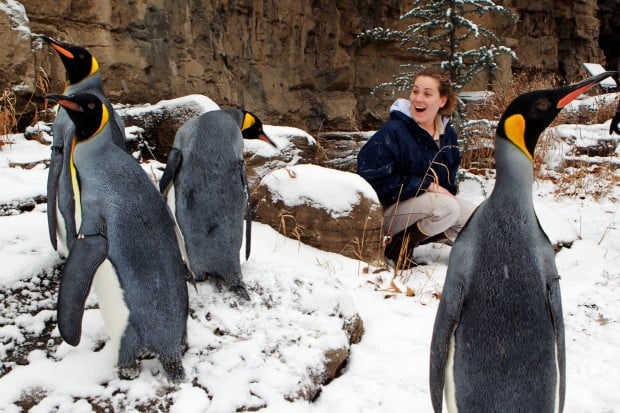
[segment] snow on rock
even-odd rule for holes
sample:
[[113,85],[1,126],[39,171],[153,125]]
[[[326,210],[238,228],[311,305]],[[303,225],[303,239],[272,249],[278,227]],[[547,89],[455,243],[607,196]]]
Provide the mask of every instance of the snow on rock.
[[30,40],[31,36],[31,33],[29,25],[29,20],[26,13],[25,7],[20,2],[13,0],[4,0],[0,5],[0,11],[6,14],[10,21],[11,29],[19,32],[22,39],[26,40]]
[[359,175],[348,172],[344,172],[314,165],[298,165],[275,171],[263,179],[262,184],[268,187],[276,200],[282,200],[286,206],[298,206],[304,204],[324,209],[335,219],[349,215],[352,210],[352,206],[358,203],[364,197],[378,202],[377,195],[370,185]]
[[126,134],[129,130],[129,143],[132,152],[139,150],[145,159],[155,159],[161,162],[165,162],[177,131],[186,121],[207,111],[218,110],[219,106],[211,99],[203,95],[196,94],[173,99],[160,101],[154,104],[132,105],[114,105],[115,109],[125,122]]
[[262,141],[254,140],[255,141],[244,140],[244,156],[246,164],[248,180],[251,188],[255,188],[262,179],[271,172],[278,169],[299,164],[305,164],[312,163],[316,160],[317,142],[309,133],[297,128],[268,125],[264,125],[264,131],[274,142],[278,147],[277,149]]
[[273,171],[262,180],[255,194],[259,201],[256,208],[256,219],[278,229],[285,235],[299,239],[305,243],[325,250],[339,253],[350,257],[371,261],[380,258],[382,249],[382,208],[374,190],[363,178],[356,174],[309,164],[287,167]]

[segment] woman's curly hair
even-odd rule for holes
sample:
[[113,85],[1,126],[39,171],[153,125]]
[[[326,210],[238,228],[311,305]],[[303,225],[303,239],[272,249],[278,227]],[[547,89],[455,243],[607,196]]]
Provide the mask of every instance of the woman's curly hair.
[[416,78],[420,76],[425,76],[435,78],[439,83],[439,92],[441,97],[447,97],[447,102],[439,111],[440,115],[448,116],[452,113],[457,103],[457,96],[452,86],[451,81],[447,72],[441,69],[434,67],[430,67],[419,70],[416,74]]

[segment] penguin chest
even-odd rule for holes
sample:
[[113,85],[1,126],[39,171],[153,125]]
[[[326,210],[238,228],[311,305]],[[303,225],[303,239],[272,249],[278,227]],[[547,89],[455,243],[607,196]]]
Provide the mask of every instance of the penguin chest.
[[188,258],[184,237],[182,232],[179,226],[177,221],[175,189],[174,183],[171,183],[166,191],[164,195],[167,204],[172,216],[174,223],[175,231],[178,243],[184,262],[189,263]]
[[55,210],[57,226],[56,227],[56,232],[58,243],[58,251],[61,255],[68,256],[68,252],[67,234],[65,225],[65,221],[62,213],[61,213],[59,196],[56,194],[56,212]]
[[93,284],[93,288],[98,300],[100,310],[108,333],[110,337],[110,342],[114,349],[113,354],[117,354],[120,347],[120,342],[128,323],[130,312],[124,298],[124,293],[122,289],[115,269],[108,258],[99,267],[94,277]]

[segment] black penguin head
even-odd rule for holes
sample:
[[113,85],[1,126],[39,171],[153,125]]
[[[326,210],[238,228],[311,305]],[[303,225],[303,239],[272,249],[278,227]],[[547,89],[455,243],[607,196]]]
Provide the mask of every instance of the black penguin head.
[[532,161],[535,148],[540,135],[551,123],[563,108],[581,94],[616,72],[605,72],[576,84],[554,89],[540,90],[525,93],[519,96],[508,105],[499,122],[497,129],[497,136],[509,140],[523,151],[528,158]]
[[70,118],[75,125],[75,136],[78,143],[97,135],[106,124],[109,118],[109,114],[107,108],[97,96],[89,93],[77,93],[69,96],[52,94],[45,95],[47,99],[54,101],[65,108]]
[[277,146],[265,133],[263,129],[263,125],[259,118],[250,112],[243,110],[243,119],[241,128],[243,139],[259,139],[268,143],[277,148]]
[[97,61],[88,50],[80,46],[62,43],[44,35],[39,36],[55,49],[62,61],[66,71],[67,82],[70,86],[76,84],[85,79],[93,74],[97,73],[99,69],[99,65]]

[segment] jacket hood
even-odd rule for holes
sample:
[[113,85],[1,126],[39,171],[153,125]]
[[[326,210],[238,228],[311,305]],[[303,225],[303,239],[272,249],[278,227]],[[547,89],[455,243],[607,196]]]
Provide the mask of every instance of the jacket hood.
[[410,118],[412,118],[411,111],[411,104],[409,100],[402,98],[398,98],[392,105],[390,109],[390,113],[396,111],[401,113],[405,115]]

